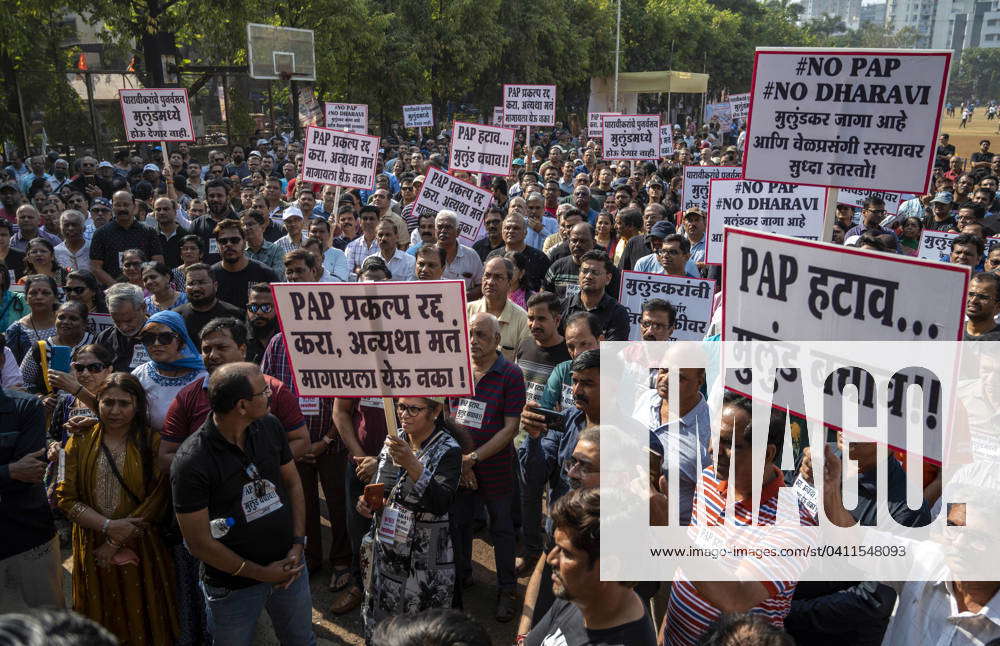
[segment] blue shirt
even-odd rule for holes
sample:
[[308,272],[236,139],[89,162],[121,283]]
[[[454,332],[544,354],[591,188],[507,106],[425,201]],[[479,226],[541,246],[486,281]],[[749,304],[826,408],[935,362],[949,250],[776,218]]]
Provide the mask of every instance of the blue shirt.
[[[576,406],[563,411],[563,430],[548,429],[540,438],[528,437],[524,445],[525,450],[519,452],[519,457],[526,472],[537,470],[545,473],[545,480],[551,483],[550,505],[570,490],[569,478],[561,466],[571,457],[576,445],[580,432],[586,423],[586,415]],[[559,478],[552,478],[558,472]]]
[[[666,271],[658,260],[655,253],[640,258],[636,263],[633,270],[639,272],[666,275]],[[689,258],[685,266],[685,272],[688,277],[701,278],[701,275],[694,260]]]
[[545,239],[550,235],[558,231],[558,224],[556,220],[549,216],[543,216],[542,221],[542,227],[540,231],[536,231],[528,226],[525,241],[526,244],[539,250],[542,250]]

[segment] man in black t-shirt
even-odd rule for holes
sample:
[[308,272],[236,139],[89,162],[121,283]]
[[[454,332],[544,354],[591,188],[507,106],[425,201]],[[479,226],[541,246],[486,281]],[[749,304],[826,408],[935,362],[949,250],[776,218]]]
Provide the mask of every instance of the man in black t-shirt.
[[942,133],[939,137],[939,144],[936,149],[935,158],[935,167],[940,168],[946,171],[948,168],[950,158],[955,154],[956,150],[955,146],[949,143],[949,135]]
[[302,486],[281,424],[269,413],[268,398],[271,392],[257,364],[235,363],[220,367],[210,376],[208,397],[213,411],[198,432],[186,439],[177,452],[170,469],[174,508],[183,537],[191,554],[203,562],[202,584],[215,642],[250,643],[261,611],[266,607],[274,625],[280,627],[283,643],[316,644],[312,628],[312,605],[308,577],[303,558],[305,543],[305,510]]
[[553,592],[557,598],[549,610],[524,640],[525,646],[545,646],[552,644],[603,646],[653,646],[657,643],[654,628],[641,599],[626,583],[612,581],[602,582],[600,575],[600,495],[597,489],[577,489],[560,498],[554,506],[553,514],[555,546],[547,557],[552,569]]
[[94,343],[111,350],[114,356],[114,372],[130,372],[150,359],[144,345],[139,341],[138,336],[147,319],[147,312],[141,288],[129,283],[116,283],[106,290],[105,297],[113,325],[101,331],[94,339]]
[[245,232],[240,220],[231,219],[220,222],[214,230],[214,237],[218,244],[221,260],[212,266],[212,274],[218,285],[218,298],[227,303],[243,311],[248,303],[248,292],[250,284],[279,282],[281,279],[274,270],[257,261],[248,258],[245,254],[246,243]]
[[173,309],[184,319],[189,336],[199,346],[201,329],[212,319],[219,317],[234,317],[242,321],[246,320],[245,310],[236,307],[217,298],[218,284],[209,266],[202,263],[198,263],[187,267],[186,272],[186,286],[189,302]]

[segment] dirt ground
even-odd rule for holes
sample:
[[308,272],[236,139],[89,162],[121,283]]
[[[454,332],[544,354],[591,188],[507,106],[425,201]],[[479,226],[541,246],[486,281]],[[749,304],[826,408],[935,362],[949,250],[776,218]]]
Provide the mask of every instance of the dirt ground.
[[[473,547],[473,573],[475,584],[463,591],[465,611],[480,622],[487,630],[494,646],[504,646],[513,642],[518,618],[506,624],[497,623],[494,619],[496,584],[495,566],[492,547],[488,541],[488,533],[480,533],[475,537]],[[310,582],[313,604],[313,624],[318,646],[364,645],[360,608],[346,615],[338,616],[327,611],[334,597],[327,587],[331,571],[328,564]],[[275,636],[265,612],[258,625],[253,644],[257,646],[276,646],[279,642]],[[68,604],[72,604],[71,583],[72,559],[67,557],[64,562],[64,587]],[[324,518],[324,543],[329,544],[329,522]],[[521,579],[518,594],[521,599],[528,579]]]
[[[991,139],[991,152],[1000,153],[1000,134],[997,129],[1000,125],[1000,119],[986,120],[985,107],[978,107],[966,128],[959,128],[960,118],[950,118],[942,115],[940,132],[950,134],[950,144],[955,145],[957,154],[966,159],[973,153],[979,151],[979,141],[983,139]],[[960,111],[956,106],[956,116]]]

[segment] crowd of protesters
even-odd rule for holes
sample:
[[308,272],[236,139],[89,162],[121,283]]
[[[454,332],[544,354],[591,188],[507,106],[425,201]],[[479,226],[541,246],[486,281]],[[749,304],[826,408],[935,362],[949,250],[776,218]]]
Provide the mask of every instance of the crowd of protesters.
[[[0,617],[0,629],[89,631],[91,644],[248,644],[265,609],[282,644],[313,644],[313,610],[333,620],[360,609],[368,644],[491,643],[483,624],[517,620],[514,642],[540,646],[591,644],[985,644],[1000,636],[997,583],[950,581],[945,585],[776,581],[730,583],[675,580],[628,584],[600,579],[601,434],[615,431],[601,423],[600,341],[629,341],[629,312],[617,301],[622,270],[719,278],[719,267],[705,264],[706,213],[681,201],[683,165],[738,165],[745,133],[689,120],[674,127],[675,154],[653,163],[606,162],[597,141],[561,128],[534,131],[508,177],[474,178],[494,194],[479,241],[470,247],[459,242],[457,214],[415,214],[413,206],[430,166],[448,170],[448,130],[427,141],[384,140],[373,190],[342,190],[299,182],[303,147],[276,136],[196,155],[185,143],[170,148],[167,165],[125,149],[108,161],[54,154],[9,159],[0,188],[0,414],[0,528],[0,611],[69,607],[100,626],[88,629],[48,615]],[[299,397],[269,283],[442,280],[465,281],[475,406],[444,398],[402,397],[394,403],[400,431],[389,435],[382,399]],[[967,161],[941,135],[930,193],[906,200],[893,218],[878,197],[838,209],[833,241],[888,253],[915,255],[922,228],[956,232],[949,261],[974,267],[966,311],[967,340],[1000,340],[1000,246],[984,257],[986,239],[1000,230],[1000,155],[989,154],[989,140]],[[665,505],[667,468],[662,466],[668,423],[679,418],[682,433],[709,425],[704,373],[682,370],[680,402],[669,402],[666,369],[649,382],[640,421],[649,428],[655,474],[645,486],[654,518]],[[750,401],[727,394],[720,429],[726,446],[702,474],[682,462],[681,488],[691,496],[699,479],[717,496],[733,453],[751,445]],[[796,473],[778,470],[783,417],[771,421],[765,481],[753,483],[746,462],[736,460],[736,514],[747,514],[755,490],[773,519],[779,481],[800,472],[811,478],[809,454],[795,456]],[[494,616],[470,618],[456,610],[472,584],[472,543],[480,528],[493,549],[496,575]],[[677,312],[669,302],[647,299],[638,324],[643,341],[668,341],[674,332]],[[330,607],[314,608],[309,581],[321,575],[334,594]],[[68,346],[70,371],[41,368],[49,353]],[[710,449],[696,429],[688,454],[710,463]],[[932,471],[915,525],[937,501]],[[62,565],[72,556],[72,595],[64,599]],[[689,499],[682,508],[683,522],[702,523]],[[378,499],[365,494],[366,483],[385,483]],[[906,467],[889,454],[890,480]],[[864,525],[870,504],[851,512]],[[859,467],[874,479],[874,456]]]

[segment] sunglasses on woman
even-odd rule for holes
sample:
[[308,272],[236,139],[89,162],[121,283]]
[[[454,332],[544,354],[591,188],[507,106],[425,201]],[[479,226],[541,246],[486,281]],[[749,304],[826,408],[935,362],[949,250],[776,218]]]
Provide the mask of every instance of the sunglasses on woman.
[[73,362],[71,365],[72,369],[78,373],[87,372],[94,374],[98,373],[105,369],[105,364],[101,362],[97,362],[85,364],[77,362]]
[[170,344],[180,337],[171,332],[162,332],[158,333],[150,332],[143,332],[139,338],[142,344],[147,346],[156,345],[165,346]]
[[88,288],[85,286],[68,286],[63,289],[67,294],[76,295],[80,295],[84,293]]

